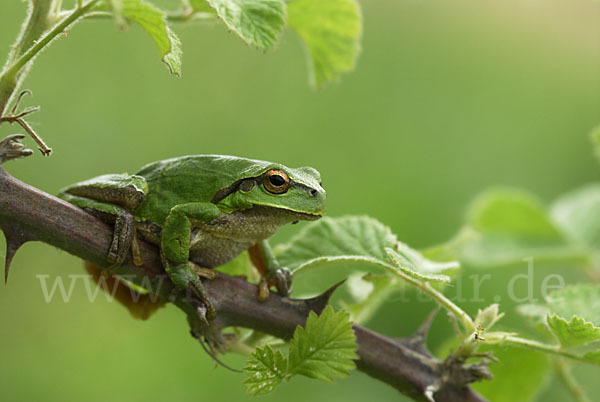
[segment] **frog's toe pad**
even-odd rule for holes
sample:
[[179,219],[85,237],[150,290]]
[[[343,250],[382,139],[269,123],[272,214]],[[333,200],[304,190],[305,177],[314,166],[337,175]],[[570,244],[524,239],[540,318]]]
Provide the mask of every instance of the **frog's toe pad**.
[[192,269],[198,276],[209,280],[213,280],[217,278],[218,274],[216,270],[210,268],[206,268],[200,267],[195,264],[191,264]]
[[286,268],[277,269],[267,280],[269,287],[274,286],[277,290],[280,295],[284,297],[288,297],[291,293],[292,277],[292,273]]

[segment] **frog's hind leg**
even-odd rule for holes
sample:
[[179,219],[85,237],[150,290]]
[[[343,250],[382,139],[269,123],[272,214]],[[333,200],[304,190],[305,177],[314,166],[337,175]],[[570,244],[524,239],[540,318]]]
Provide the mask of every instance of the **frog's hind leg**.
[[[131,213],[119,206],[64,193],[59,196],[65,200],[83,209],[107,223],[114,224],[113,237],[107,253],[107,261],[113,270],[117,268],[124,263],[127,258],[129,252],[131,249],[133,260],[135,265],[142,265],[141,257],[139,254],[139,246],[137,240],[135,225],[135,221]],[[138,251],[137,257],[134,250]],[[110,274],[112,272],[106,271]]]
[[142,258],[139,254],[139,244],[136,248],[132,245],[137,244],[137,239],[134,239],[136,233],[135,226],[135,221],[132,215],[128,211],[123,211],[117,217],[114,224],[113,240],[111,243],[107,257],[107,261],[114,266],[119,266],[126,260],[129,250],[131,250],[133,259],[135,265],[139,266],[143,264],[143,260],[141,263],[136,263],[136,256],[133,250],[137,249],[138,254],[137,258],[139,262]]
[[148,188],[144,178],[136,175],[105,175],[75,185],[63,190],[60,197],[73,204],[85,209],[106,222],[114,224],[114,236],[107,257],[107,261],[116,267],[120,266],[125,260],[130,249],[133,259],[133,263],[138,266],[143,264],[139,247],[135,225],[135,220],[132,213],[143,200]]
[[259,290],[257,300],[263,302],[269,299],[270,287],[274,286],[280,295],[286,297],[290,295],[291,291],[292,273],[286,268],[280,266],[271,249],[266,239],[257,243],[248,249],[250,259],[261,275],[261,279],[258,285]]

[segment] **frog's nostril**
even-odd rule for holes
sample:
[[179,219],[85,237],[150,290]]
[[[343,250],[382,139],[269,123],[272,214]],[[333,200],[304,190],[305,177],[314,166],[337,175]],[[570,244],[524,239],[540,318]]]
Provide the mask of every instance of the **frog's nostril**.
[[318,192],[316,189],[312,189],[310,192],[310,193],[312,196],[316,196]]

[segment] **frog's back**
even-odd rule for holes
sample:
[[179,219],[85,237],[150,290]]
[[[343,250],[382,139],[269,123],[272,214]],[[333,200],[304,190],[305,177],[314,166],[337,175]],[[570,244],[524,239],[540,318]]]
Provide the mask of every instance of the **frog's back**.
[[137,209],[135,213],[136,218],[162,224],[173,206],[193,202],[210,202],[217,191],[228,187],[241,178],[248,177],[253,177],[273,165],[269,162],[260,161],[237,157],[220,155],[191,155],[154,162],[143,167],[135,174],[145,178],[148,185],[148,192],[144,200]]

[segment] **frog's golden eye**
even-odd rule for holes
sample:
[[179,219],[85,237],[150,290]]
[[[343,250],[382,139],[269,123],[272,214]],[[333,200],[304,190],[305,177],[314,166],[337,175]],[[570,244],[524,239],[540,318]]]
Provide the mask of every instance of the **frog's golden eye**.
[[266,172],[264,176],[264,185],[265,189],[271,193],[276,194],[281,194],[286,192],[289,186],[289,179],[288,175],[284,171],[273,169]]

